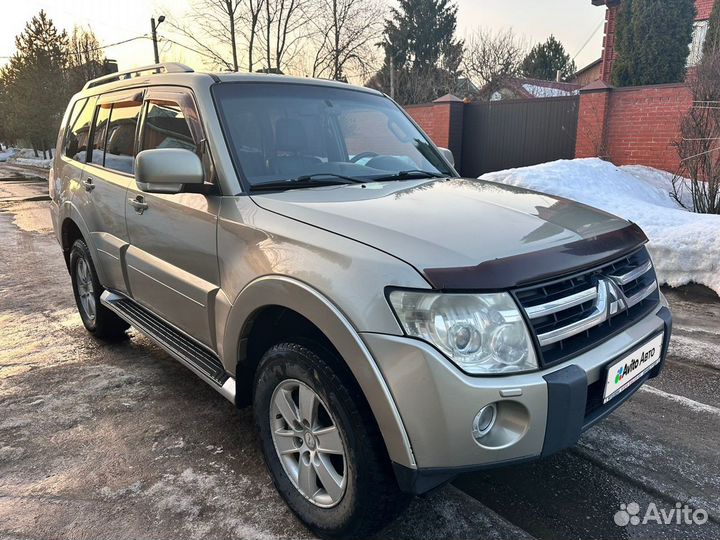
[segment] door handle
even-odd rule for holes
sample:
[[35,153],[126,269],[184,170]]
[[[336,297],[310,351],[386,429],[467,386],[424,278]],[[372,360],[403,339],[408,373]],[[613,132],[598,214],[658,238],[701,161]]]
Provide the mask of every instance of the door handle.
[[86,178],[82,183],[84,187],[87,192],[90,192],[95,189],[96,185],[93,182],[91,178]]
[[142,215],[144,211],[148,209],[148,204],[144,201],[144,197],[139,195],[134,198],[128,198],[128,202],[135,210],[138,214]]

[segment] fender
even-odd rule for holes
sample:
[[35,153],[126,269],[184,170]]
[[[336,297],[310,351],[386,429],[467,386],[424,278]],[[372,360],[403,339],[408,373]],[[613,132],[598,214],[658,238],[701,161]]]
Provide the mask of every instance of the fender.
[[79,229],[87,246],[90,251],[98,278],[101,284],[107,282],[103,273],[102,267],[96,263],[99,259],[96,247],[93,241],[89,230],[81,214],[73,203],[68,200],[63,201],[58,210],[58,226],[57,237],[62,246],[62,227],[66,219],[69,219],[75,223]]
[[239,294],[230,310],[222,340],[223,346],[223,362],[227,371],[235,376],[239,347],[246,321],[257,310],[270,305],[275,305],[291,309],[301,314],[318,327],[333,344],[353,374],[366,398],[378,424],[391,460],[410,468],[417,468],[408,436],[398,410],[387,385],[374,359],[357,332],[342,312],[323,295],[303,282],[283,276],[271,275],[259,278],[248,284]]

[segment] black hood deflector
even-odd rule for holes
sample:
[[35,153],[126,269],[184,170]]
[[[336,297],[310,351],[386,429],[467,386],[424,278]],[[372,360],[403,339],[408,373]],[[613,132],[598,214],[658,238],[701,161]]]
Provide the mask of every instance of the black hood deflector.
[[617,259],[636,250],[648,241],[643,231],[634,223],[627,227],[555,247],[488,261],[469,267],[424,269],[423,273],[434,288],[441,290],[495,291],[521,287],[556,278],[581,272]]

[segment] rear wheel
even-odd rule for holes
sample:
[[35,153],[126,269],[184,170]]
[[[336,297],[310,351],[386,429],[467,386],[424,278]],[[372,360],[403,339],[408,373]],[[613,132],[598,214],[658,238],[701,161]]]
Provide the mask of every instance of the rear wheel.
[[263,356],[256,374],[254,398],[254,415],[259,428],[266,463],[278,490],[292,510],[317,534],[324,537],[367,537],[386,525],[404,509],[409,499],[397,486],[381,436],[362,394],[348,375],[330,368],[339,361],[324,351],[293,343],[275,345]]
[[86,329],[100,339],[115,341],[127,338],[126,331],[130,325],[100,303],[100,297],[104,289],[99,281],[87,246],[84,241],[79,239],[73,244],[70,254],[70,271],[74,295],[81,318]]

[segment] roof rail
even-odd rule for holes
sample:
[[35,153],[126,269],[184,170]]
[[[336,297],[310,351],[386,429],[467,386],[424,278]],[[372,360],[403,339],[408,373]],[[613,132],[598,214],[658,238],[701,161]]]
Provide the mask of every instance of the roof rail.
[[84,85],[83,90],[84,90],[117,81],[141,76],[144,73],[149,72],[157,74],[162,73],[190,73],[195,71],[193,69],[181,63],[170,62],[168,63],[162,63],[140,67],[125,71],[112,73],[90,80]]

